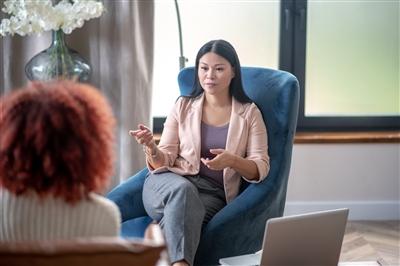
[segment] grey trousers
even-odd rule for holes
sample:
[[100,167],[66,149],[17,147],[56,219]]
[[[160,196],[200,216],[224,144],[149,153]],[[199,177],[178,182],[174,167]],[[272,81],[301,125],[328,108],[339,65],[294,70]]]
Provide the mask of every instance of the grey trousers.
[[226,205],[224,190],[206,179],[199,176],[187,176],[183,177],[171,172],[157,174],[149,174],[146,179],[143,188],[143,201],[145,209],[149,216],[160,224],[165,236],[171,263],[184,260],[191,265],[193,265],[195,255],[200,238],[202,225],[207,223],[216,213]]

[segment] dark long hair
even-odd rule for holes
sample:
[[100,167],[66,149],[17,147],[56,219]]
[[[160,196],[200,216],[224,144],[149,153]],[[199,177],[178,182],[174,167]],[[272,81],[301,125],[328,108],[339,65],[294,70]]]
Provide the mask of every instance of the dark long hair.
[[226,59],[230,63],[233,68],[235,74],[229,86],[229,91],[230,95],[234,97],[238,101],[242,103],[251,103],[253,102],[246,94],[243,87],[241,75],[241,68],[239,59],[237,54],[233,46],[228,42],[224,40],[212,40],[203,45],[198,52],[196,57],[195,68],[195,78],[192,92],[188,97],[192,98],[196,97],[203,93],[203,89],[200,84],[198,76],[199,62],[200,58],[205,54],[209,52],[212,52]]

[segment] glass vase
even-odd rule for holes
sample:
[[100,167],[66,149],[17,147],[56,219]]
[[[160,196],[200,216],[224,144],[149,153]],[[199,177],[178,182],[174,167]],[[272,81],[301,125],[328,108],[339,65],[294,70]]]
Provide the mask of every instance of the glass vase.
[[90,77],[91,69],[88,62],[74,50],[70,49],[67,45],[64,38],[64,33],[62,30],[52,31],[52,42],[50,47],[36,55],[25,65],[25,72],[29,80],[34,80],[47,81],[55,79],[71,79],[83,82],[88,81]]

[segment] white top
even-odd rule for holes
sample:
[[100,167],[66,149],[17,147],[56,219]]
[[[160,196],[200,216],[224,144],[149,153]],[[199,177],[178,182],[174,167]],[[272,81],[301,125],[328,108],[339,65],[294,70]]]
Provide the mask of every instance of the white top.
[[61,198],[48,197],[41,199],[34,193],[29,193],[20,196],[16,196],[3,188],[0,188],[0,241],[12,241],[66,239],[77,237],[106,236],[119,236],[121,216],[118,207],[111,201],[101,196],[91,193],[88,200],[82,200],[73,205],[67,203]]

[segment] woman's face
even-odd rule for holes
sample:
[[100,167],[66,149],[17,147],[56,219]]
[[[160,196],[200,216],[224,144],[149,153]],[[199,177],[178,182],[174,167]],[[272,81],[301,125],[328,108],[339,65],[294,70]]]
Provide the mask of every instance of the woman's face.
[[212,52],[210,52],[205,54],[200,58],[199,62],[198,75],[199,81],[205,93],[212,95],[224,95],[229,94],[229,86],[231,81],[234,76],[234,70],[230,63],[224,58]]

